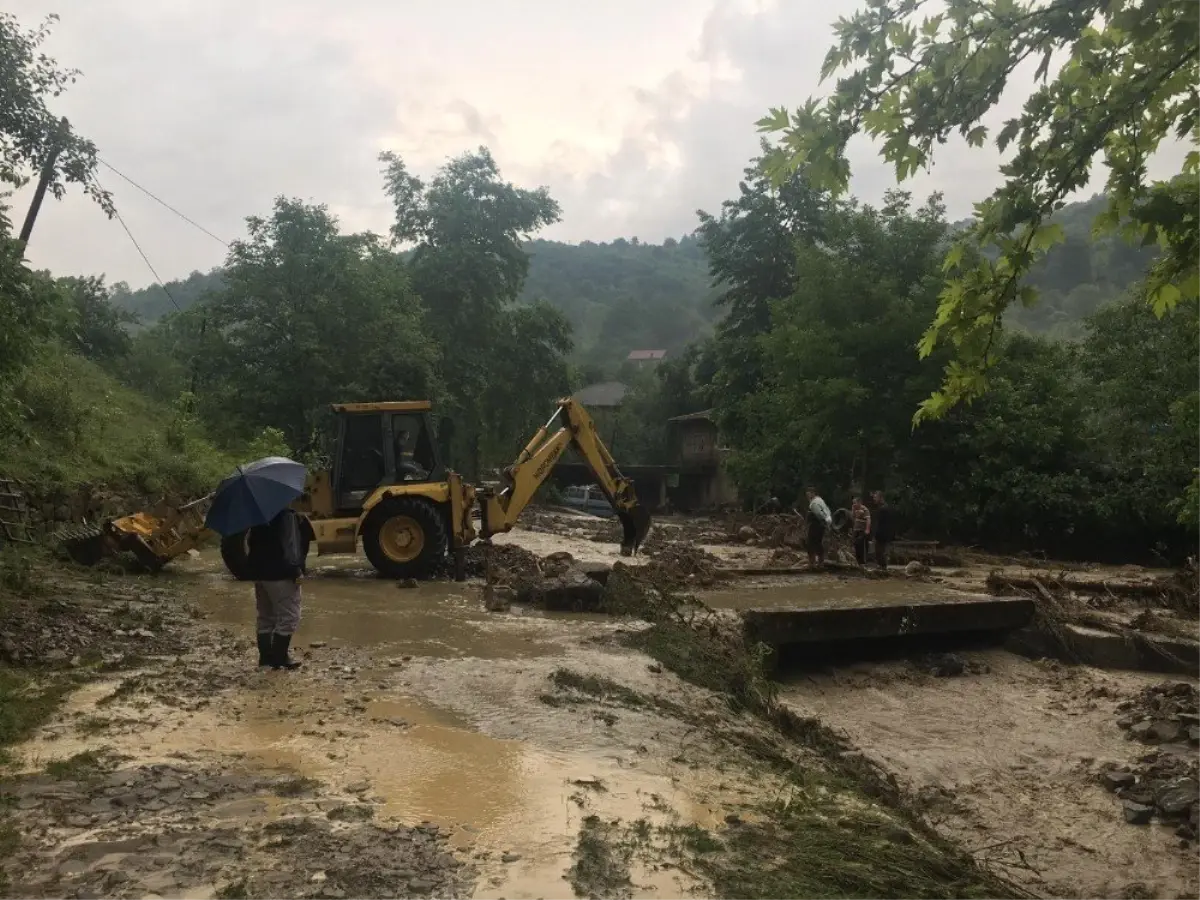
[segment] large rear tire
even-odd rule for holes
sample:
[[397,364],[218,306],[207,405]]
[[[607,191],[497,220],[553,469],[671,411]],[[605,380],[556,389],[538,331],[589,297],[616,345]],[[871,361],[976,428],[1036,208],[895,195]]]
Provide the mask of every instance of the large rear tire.
[[235,579],[245,581],[250,579],[248,555],[248,531],[244,531],[238,534],[222,537],[220,545],[220,551],[222,559],[227,569]]
[[448,541],[442,512],[431,501],[416,497],[396,497],[383,501],[368,515],[362,529],[363,547],[368,558],[377,571],[388,578],[427,578],[444,564]]

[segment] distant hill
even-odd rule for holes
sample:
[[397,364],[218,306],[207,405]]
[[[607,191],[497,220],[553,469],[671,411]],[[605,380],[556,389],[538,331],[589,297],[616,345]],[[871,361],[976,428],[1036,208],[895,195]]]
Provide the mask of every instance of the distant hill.
[[[577,362],[611,371],[633,349],[664,349],[673,354],[710,331],[719,314],[704,255],[696,237],[653,244],[621,239],[603,243],[585,242],[577,245],[537,239],[526,245],[532,261],[521,299],[528,302],[543,298],[566,315],[575,333]],[[1129,245],[1117,235],[1091,241],[1091,221],[1104,205],[1103,196],[1067,206],[1054,218],[1063,224],[1067,237],[1034,271],[1030,279],[1042,292],[1040,304],[1030,310],[1014,310],[1009,321],[1034,332],[1070,338],[1081,332],[1083,320],[1100,307],[1118,298],[1140,279],[1153,257],[1153,250]],[[167,283],[171,299],[158,284],[133,292],[123,282],[114,286],[113,302],[138,314],[147,325],[178,308],[185,309],[223,285],[219,268],[207,273],[193,272],[188,278]]]

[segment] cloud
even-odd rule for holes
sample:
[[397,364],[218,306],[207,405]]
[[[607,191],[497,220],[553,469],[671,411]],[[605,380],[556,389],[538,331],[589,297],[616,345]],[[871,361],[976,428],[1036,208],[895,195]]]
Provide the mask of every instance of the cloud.
[[[738,180],[759,145],[754,123],[771,105],[794,105],[820,90],[816,78],[837,16],[852,11],[858,0],[618,0],[586,5],[543,0],[501,5],[487,0],[403,4],[380,0],[263,0],[259,3],[229,0],[93,0],[68,6],[48,48],[63,64],[81,68],[85,77],[54,106],[99,146],[103,158],[215,233],[229,240],[244,233],[244,216],[266,213],[280,193],[328,204],[346,229],[386,232],[391,219],[376,159],[381,149],[398,151],[416,174],[429,175],[448,157],[485,143],[492,149],[505,176],[524,186],[546,185],[563,206],[564,218],[546,236],[575,241],[635,236],[654,241],[692,231],[697,207],[713,210],[736,192]],[[44,206],[30,246],[31,260],[60,274],[103,272],[140,286],[151,278],[125,233],[80,196]],[[101,173],[129,226],[162,276],[176,277],[221,263],[225,249],[106,171]],[[919,196],[940,188],[952,216],[963,216],[998,183],[995,154],[952,142],[941,149],[934,169],[907,184]],[[895,181],[868,142],[856,139],[850,149],[856,195],[876,203]],[[21,19],[27,26],[56,5],[52,0],[21,0]],[[15,198],[14,218],[22,216],[28,191]]]

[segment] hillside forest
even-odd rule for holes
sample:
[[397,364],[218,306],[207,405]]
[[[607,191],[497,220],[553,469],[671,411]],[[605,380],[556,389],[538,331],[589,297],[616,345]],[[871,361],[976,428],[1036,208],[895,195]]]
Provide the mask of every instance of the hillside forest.
[[[1061,206],[1053,216],[1064,237],[1025,276],[1039,300],[1005,315],[988,392],[914,429],[913,410],[938,387],[951,352],[944,345],[921,359],[915,349],[939,308],[947,246],[972,223],[948,222],[942,199],[895,191],[876,207],[819,184],[801,167],[781,179],[749,159],[738,194],[717,209],[699,212],[694,233],[657,245],[631,239],[569,245],[536,237],[562,214],[550,192],[507,182],[487,147],[451,157],[431,179],[420,179],[394,154],[380,155],[380,186],[395,210],[389,234],[345,234],[326,206],[280,196],[270,210],[247,210],[245,237],[231,243],[223,267],[139,290],[97,274],[69,275],[31,270],[5,208],[0,229],[0,471],[34,481],[135,483],[143,490],[207,491],[234,462],[277,451],[311,462],[326,454],[327,409],[330,402],[428,397],[450,422],[451,463],[473,478],[509,462],[560,397],[593,382],[618,378],[631,386],[620,412],[619,463],[669,462],[668,417],[713,408],[732,472],[747,505],[775,495],[790,501],[814,484],[837,506],[862,490],[886,489],[906,535],[1079,557],[1149,561],[1180,558],[1196,541],[1196,438],[1200,424],[1196,302],[1187,299],[1159,317],[1138,292],[1159,250],[1091,229],[1106,197]],[[25,98],[23,109],[1,108],[0,179],[15,186],[39,168],[44,142],[28,137],[55,120],[47,105],[63,72],[35,51],[41,37],[5,14],[0,20],[5,94]],[[76,135],[51,193],[94,185],[95,147]],[[636,369],[624,360],[635,349],[665,349],[665,361]]]

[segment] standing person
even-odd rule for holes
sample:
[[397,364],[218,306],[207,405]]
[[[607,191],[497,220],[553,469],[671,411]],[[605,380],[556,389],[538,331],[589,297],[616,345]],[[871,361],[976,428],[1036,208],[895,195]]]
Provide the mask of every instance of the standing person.
[[305,572],[305,562],[310,543],[315,536],[310,522],[290,508],[286,508],[267,524],[251,528],[248,538],[248,567],[255,580],[255,595],[257,611],[257,639],[259,654],[259,666],[269,666],[274,669],[294,670],[302,665],[289,657],[290,642],[300,622],[302,593],[299,580]]
[[887,571],[888,565],[888,550],[895,536],[894,512],[885,500],[883,492],[876,490],[872,495],[875,506],[875,510],[871,518],[870,533],[874,540],[874,552],[876,564],[883,571]]
[[815,489],[810,487],[805,493],[808,501],[806,550],[809,558],[810,568],[824,563],[824,537],[826,529],[832,524],[832,515],[827,505]]
[[851,511],[852,516],[853,542],[855,557],[860,566],[865,566],[867,555],[867,548],[871,524],[871,513],[860,497],[854,496]]

